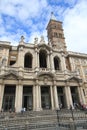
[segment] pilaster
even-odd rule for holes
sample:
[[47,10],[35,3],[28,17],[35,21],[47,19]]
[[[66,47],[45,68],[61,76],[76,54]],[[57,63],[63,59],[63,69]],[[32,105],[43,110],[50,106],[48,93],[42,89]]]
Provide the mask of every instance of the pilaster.
[[50,69],[50,57],[48,52],[47,55],[47,68]]
[[[16,84],[16,88],[15,101],[15,106],[16,112],[20,112],[22,108],[22,104],[23,92],[23,85],[22,84],[18,84],[17,86]],[[21,80],[21,82],[22,82],[22,81]]]
[[66,105],[69,110],[70,106],[71,104],[72,106],[72,102],[71,99],[72,101],[71,97],[68,97],[72,95],[70,94],[69,90],[70,92],[69,87],[65,86],[64,88],[66,101]]
[[41,92],[40,87],[38,82],[38,78],[36,81],[35,88],[36,95],[35,93],[36,98],[35,103],[36,101],[35,106],[35,110],[37,111],[41,110]]
[[50,86],[50,90],[51,100],[51,104],[52,110],[54,110],[54,106],[53,95],[53,86]]
[[35,68],[37,72],[39,68],[39,53],[36,47],[35,49]]
[[1,112],[3,100],[4,92],[4,88],[5,88],[4,84],[0,84],[0,110]]
[[62,68],[60,69],[65,70],[66,70],[66,66],[64,54],[62,52],[62,63],[61,61],[62,65],[61,63]]
[[50,51],[50,61],[51,69],[54,73],[54,62],[53,58],[52,51]]
[[36,87],[35,89],[36,86],[34,84],[33,89],[33,109],[35,112],[35,106],[36,108],[35,104],[36,100],[36,91],[35,93],[36,89],[35,91]]
[[82,86],[78,86],[78,93],[79,99],[82,104],[86,104],[85,98],[84,95],[82,88]]
[[69,101],[69,105],[73,106],[71,107],[74,108],[72,98],[71,91],[69,86],[67,86],[67,89],[69,97],[68,99]]
[[57,90],[57,86],[55,85],[53,86],[54,92],[54,103],[55,109],[59,109],[59,103]]

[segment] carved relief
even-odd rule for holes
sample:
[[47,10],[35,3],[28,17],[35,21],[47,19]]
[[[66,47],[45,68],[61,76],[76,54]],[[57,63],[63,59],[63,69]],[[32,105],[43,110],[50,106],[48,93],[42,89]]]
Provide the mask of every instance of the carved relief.
[[87,65],[87,60],[85,59],[81,59],[81,63],[85,65],[86,63]]
[[45,85],[47,84],[48,80],[48,78],[46,77],[44,77],[44,81],[43,81]]
[[87,75],[87,68],[85,68],[84,71],[85,75]]
[[80,74],[80,69],[77,65],[75,68],[75,71],[78,73],[76,74]]
[[79,58],[74,58],[74,62],[77,63],[79,63]]

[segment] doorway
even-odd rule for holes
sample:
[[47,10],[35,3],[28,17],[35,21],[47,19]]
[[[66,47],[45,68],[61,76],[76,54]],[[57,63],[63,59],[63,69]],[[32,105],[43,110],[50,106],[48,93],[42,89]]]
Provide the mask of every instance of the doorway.
[[3,99],[3,103],[2,107],[4,111],[9,111],[10,110],[14,111],[15,107],[15,94],[16,86],[14,85],[5,85],[4,94]]
[[41,89],[41,104],[43,109],[50,109],[51,108],[51,104],[50,93],[50,87],[48,86],[42,86]]
[[26,108],[27,111],[29,111],[33,109],[33,97],[32,90],[32,86],[23,86],[23,108]]
[[57,91],[58,95],[59,105],[61,108],[65,108],[66,106],[66,104],[64,92],[64,87],[57,87]]
[[79,103],[78,91],[76,86],[71,86],[73,87],[70,87],[72,97],[73,105],[75,103]]

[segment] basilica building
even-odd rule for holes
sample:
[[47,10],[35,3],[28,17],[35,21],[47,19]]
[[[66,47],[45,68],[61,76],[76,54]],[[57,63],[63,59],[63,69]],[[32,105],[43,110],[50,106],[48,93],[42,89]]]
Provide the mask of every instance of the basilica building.
[[6,41],[0,41],[0,110],[9,111],[9,109],[16,110],[16,112],[20,112],[22,108],[26,108],[27,111],[42,111],[46,109],[57,110],[55,109],[60,109],[60,104],[63,109],[65,109],[63,108],[69,109],[71,105],[74,109],[74,103],[78,103],[87,104],[87,54],[75,52],[67,51],[63,29],[62,24],[62,22],[56,20],[51,18],[47,26],[47,31],[48,43],[46,43],[43,36],[42,35],[40,41],[36,38],[35,38],[33,43],[26,43],[24,40],[24,36],[21,36],[21,38],[18,44],[18,46],[13,46],[10,42]]

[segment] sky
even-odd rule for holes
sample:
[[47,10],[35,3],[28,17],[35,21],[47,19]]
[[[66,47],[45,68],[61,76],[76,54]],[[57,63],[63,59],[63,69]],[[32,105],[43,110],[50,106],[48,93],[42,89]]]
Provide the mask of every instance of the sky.
[[25,42],[28,43],[34,43],[34,38],[37,37],[38,37],[40,41],[40,37],[43,35],[47,44],[48,41],[47,40],[47,33],[46,28],[49,21],[51,17],[51,12],[53,12],[56,18],[56,20],[61,21],[63,22],[63,26],[65,39],[67,48],[68,51],[72,51],[76,52],[87,53],[87,0],[0,0],[0,41],[7,41],[11,42],[12,45],[16,46],[19,44],[20,38],[23,35],[25,38]]

